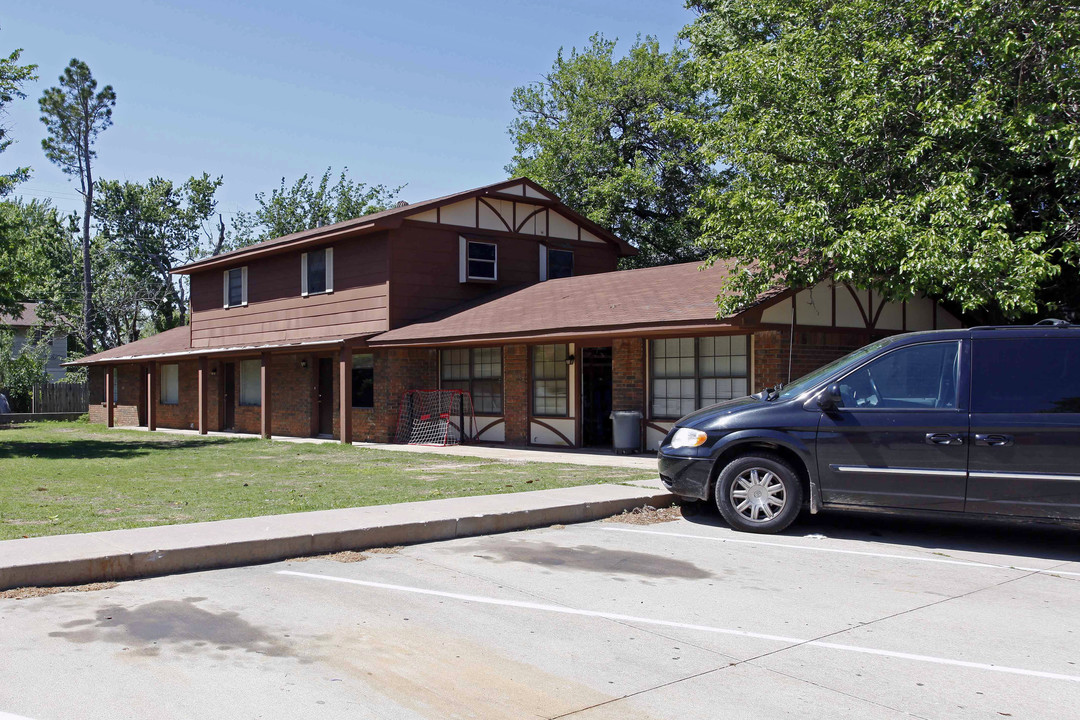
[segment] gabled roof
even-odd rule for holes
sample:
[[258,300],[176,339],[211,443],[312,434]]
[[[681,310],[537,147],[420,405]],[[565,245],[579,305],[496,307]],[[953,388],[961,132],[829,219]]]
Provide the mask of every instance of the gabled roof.
[[37,310],[40,303],[32,302],[27,302],[22,304],[22,310],[21,317],[17,318],[12,315],[0,313],[0,326],[21,327],[30,327],[34,325],[38,322]]
[[[190,263],[173,270],[173,274],[185,274],[217,266],[229,265],[241,259],[287,251],[337,238],[343,235],[361,235],[397,226],[411,215],[476,196],[512,199],[537,204],[558,206],[559,212],[586,227],[595,234],[618,248],[620,256],[637,255],[637,249],[614,234],[565,205],[552,193],[528,178],[518,177],[504,181],[424,201],[394,207],[358,218],[283,236]],[[503,192],[508,188],[522,183],[543,196],[514,196]]]
[[[707,330],[735,324],[750,307],[735,315],[717,319],[716,300],[731,270],[730,263],[720,261],[706,270],[697,262],[571,277],[542,282],[504,293],[370,338],[367,344],[375,346],[474,344],[480,342],[523,341],[553,338],[644,334],[669,332],[673,330]],[[754,307],[784,292],[783,286],[757,297]]]

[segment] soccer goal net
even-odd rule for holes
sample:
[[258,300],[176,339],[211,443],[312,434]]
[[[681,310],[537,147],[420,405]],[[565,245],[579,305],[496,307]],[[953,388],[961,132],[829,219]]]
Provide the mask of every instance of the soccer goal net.
[[453,445],[476,439],[476,424],[471,396],[468,392],[460,390],[414,390],[403,393],[395,441],[401,444],[430,445]]

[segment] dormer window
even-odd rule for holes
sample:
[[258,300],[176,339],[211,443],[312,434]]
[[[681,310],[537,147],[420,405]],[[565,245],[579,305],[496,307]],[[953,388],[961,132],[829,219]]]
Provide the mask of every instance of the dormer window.
[[248,302],[247,266],[223,271],[223,308],[246,306]]
[[460,242],[461,257],[460,282],[477,281],[497,281],[497,244],[471,240],[461,237]]
[[301,268],[302,282],[301,293],[303,297],[313,294],[329,293],[333,291],[333,248],[324,248],[317,250],[303,253],[301,257]]
[[548,279],[571,277],[573,273],[574,255],[572,251],[555,249],[548,249]]

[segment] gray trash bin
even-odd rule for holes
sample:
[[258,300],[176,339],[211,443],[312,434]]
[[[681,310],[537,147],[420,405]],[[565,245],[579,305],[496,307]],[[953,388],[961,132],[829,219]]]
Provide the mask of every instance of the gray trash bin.
[[613,444],[617,453],[630,453],[640,451],[640,422],[643,414],[638,411],[613,411],[610,416],[613,421]]

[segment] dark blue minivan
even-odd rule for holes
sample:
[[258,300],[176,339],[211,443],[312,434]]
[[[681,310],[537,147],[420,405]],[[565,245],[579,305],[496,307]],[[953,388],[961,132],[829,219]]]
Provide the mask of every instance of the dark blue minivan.
[[1080,327],[1056,322],[1026,327],[990,327],[905,334],[872,343],[788,385],[704,408],[680,419],[662,442],[658,459],[661,479],[672,492],[687,499],[713,500],[728,523],[738,530],[766,533],[784,530],[807,503],[811,511],[847,509],[910,513],[1080,521]]

